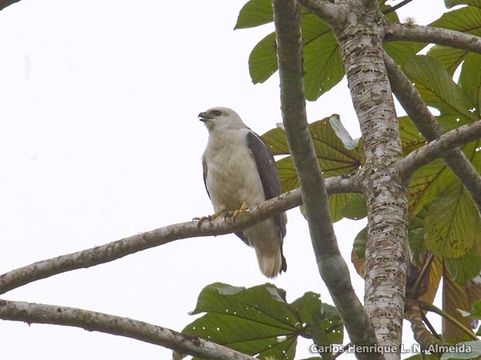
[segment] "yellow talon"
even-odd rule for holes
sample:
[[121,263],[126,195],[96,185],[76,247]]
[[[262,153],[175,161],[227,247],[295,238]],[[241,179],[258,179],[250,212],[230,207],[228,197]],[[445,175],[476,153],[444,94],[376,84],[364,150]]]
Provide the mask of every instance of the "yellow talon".
[[199,228],[204,221],[208,221],[210,222],[226,212],[226,210],[222,209],[218,211],[211,215],[204,216],[200,217],[195,217],[191,220],[197,222],[198,222],[198,226]]
[[241,214],[249,209],[249,208],[245,202],[242,202],[242,203],[239,209],[233,210],[226,213],[225,217],[235,217]]

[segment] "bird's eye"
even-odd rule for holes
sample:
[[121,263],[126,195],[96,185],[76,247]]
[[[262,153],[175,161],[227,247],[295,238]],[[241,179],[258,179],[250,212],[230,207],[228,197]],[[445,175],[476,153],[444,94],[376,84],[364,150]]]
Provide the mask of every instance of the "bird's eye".
[[213,110],[212,113],[214,116],[219,116],[223,113],[219,110]]

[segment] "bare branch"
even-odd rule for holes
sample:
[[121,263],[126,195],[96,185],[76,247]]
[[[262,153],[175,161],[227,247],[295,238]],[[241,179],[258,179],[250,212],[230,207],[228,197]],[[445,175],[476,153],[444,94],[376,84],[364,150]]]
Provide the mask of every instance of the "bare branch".
[[345,23],[346,17],[346,13],[341,6],[334,4],[324,0],[299,0],[299,3],[305,7],[313,13],[317,15],[328,23],[335,28],[340,27]]
[[481,38],[470,34],[448,29],[426,26],[399,24],[385,24],[385,40],[406,40],[443,45],[474,52],[481,53]]
[[103,313],[68,307],[15,301],[0,300],[0,318],[4,320],[22,321],[29,324],[35,323],[61,325],[82,328],[89,331],[96,331],[109,334],[122,336],[165,347],[187,354],[204,358],[224,360],[253,360],[254,358],[218,344],[195,337],[186,335],[172,330],[133,319],[111,315]]
[[[0,294],[31,282],[65,272],[109,262],[130,254],[181,239],[202,236],[219,235],[241,230],[276,214],[297,206],[301,204],[301,194],[298,188],[249,209],[248,213],[244,213],[233,221],[229,219],[225,220],[219,219],[211,222],[207,221],[201,223],[193,222],[178,223],[140,234],[81,251],[37,262],[11,271],[0,276]],[[339,177],[332,177],[325,182],[329,193],[348,192],[360,192],[356,177],[346,179]]]
[[447,132],[429,143],[411,153],[399,162],[398,166],[402,177],[407,178],[418,168],[443,155],[448,151],[456,147],[481,138],[481,120],[480,120],[473,123],[465,125]]
[[302,53],[302,41],[299,20],[299,14],[296,0],[273,0],[273,8],[276,33],[277,53],[280,81],[282,115],[289,146],[301,186],[301,191],[311,238],[320,274],[330,292],[334,302],[342,317],[346,328],[353,343],[358,344],[375,344],[377,341],[369,318],[353,290],[347,266],[340,253],[330,217],[327,196],[326,186],[322,177],[308,128],[305,106],[303,78]]
[[399,3],[389,8],[384,11],[383,12],[384,15],[388,14],[397,10],[401,8],[411,2],[413,0],[404,0]]
[[[429,142],[441,136],[444,132],[431,113],[417,91],[408,78],[397,66],[392,58],[386,53],[384,53],[384,60],[388,74],[392,89],[403,108],[421,133]],[[469,192],[481,215],[481,177],[473,166],[469,161],[461,150],[456,148],[451,150],[444,154],[443,158],[447,164]]]

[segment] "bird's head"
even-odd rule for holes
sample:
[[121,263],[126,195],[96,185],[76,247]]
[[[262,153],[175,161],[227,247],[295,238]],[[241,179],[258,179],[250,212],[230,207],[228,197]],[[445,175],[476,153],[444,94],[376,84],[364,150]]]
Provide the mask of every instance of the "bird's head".
[[200,121],[204,122],[204,123],[210,133],[215,130],[226,129],[233,129],[246,128],[246,126],[243,122],[239,116],[234,110],[224,107],[215,107],[203,112],[199,113],[198,117]]

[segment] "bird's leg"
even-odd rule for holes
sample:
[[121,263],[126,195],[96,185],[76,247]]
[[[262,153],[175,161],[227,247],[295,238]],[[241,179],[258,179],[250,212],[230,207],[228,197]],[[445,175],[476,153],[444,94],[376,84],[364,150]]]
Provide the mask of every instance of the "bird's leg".
[[198,222],[198,227],[200,227],[200,226],[203,222],[208,220],[210,223],[213,219],[214,220],[223,214],[226,214],[226,210],[225,209],[221,209],[217,211],[214,214],[200,217],[195,217],[191,220]]
[[248,210],[249,208],[245,202],[242,202],[240,208],[235,210],[229,211],[224,215],[225,218],[230,217],[235,217]]

